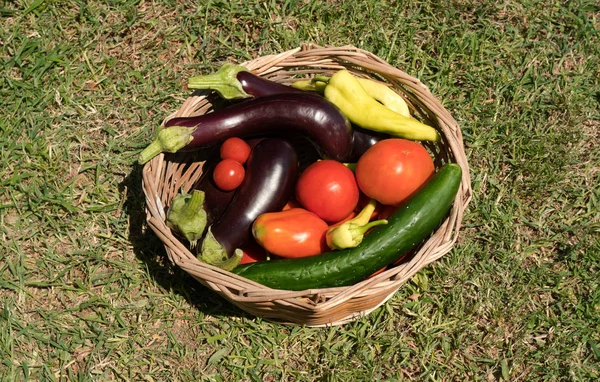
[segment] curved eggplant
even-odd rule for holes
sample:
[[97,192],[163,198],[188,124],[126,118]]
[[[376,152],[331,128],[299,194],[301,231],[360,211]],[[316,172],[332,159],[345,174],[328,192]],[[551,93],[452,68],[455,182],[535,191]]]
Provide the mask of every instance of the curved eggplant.
[[249,95],[253,97],[261,97],[274,94],[293,93],[303,93],[304,91],[263,78],[248,71],[239,71],[236,76],[241,85],[243,90]]
[[302,90],[281,84],[275,82],[261,77],[250,72],[246,67],[225,62],[217,72],[206,75],[197,76],[189,78],[187,86],[188,89],[211,89],[217,91],[222,98],[230,100],[235,99],[240,99],[292,92],[304,92]]
[[332,104],[320,95],[298,92],[271,95],[252,99],[214,112],[194,117],[182,117],[169,120],[164,129],[160,130],[155,139],[140,155],[139,162],[143,164],[161,152],[193,151],[201,147],[221,142],[230,137],[244,137],[268,134],[276,134],[288,136],[292,134],[300,134],[309,137],[323,155],[338,161],[346,161],[351,155],[353,140],[352,128],[346,117]]
[[244,180],[238,189],[233,199],[219,220],[210,227],[202,245],[201,259],[206,262],[215,265],[231,257],[235,250],[247,244],[251,239],[251,228],[254,220],[263,213],[281,210],[293,194],[298,170],[298,158],[296,152],[290,143],[278,138],[268,138],[259,142],[252,151],[248,160],[246,174]]

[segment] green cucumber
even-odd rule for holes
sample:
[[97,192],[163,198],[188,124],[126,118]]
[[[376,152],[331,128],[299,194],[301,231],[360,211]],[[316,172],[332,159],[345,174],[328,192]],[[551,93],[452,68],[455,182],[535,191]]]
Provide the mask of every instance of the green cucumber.
[[392,263],[433,233],[448,213],[453,203],[461,181],[462,171],[458,164],[446,164],[438,171],[414,194],[388,218],[388,224],[376,227],[367,235],[359,246],[343,250],[332,251],[315,256],[302,258],[277,260],[245,264],[237,267],[232,272],[271,288],[297,291],[301,290],[345,286],[352,285],[364,279],[378,270]]

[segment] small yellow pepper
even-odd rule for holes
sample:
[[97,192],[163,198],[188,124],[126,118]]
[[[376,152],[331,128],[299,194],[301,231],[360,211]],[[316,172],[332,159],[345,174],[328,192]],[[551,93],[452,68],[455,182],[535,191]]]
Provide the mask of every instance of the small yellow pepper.
[[371,228],[378,225],[386,224],[389,222],[384,219],[369,222],[376,205],[376,201],[372,198],[369,202],[358,215],[340,225],[331,227],[326,234],[326,242],[330,249],[339,249],[352,248],[358,246],[362,241],[366,232]]
[[432,127],[393,111],[386,107],[370,96],[357,79],[348,70],[340,70],[331,77],[324,91],[325,97],[339,108],[350,121],[363,128],[389,134],[395,136],[413,140],[440,141],[440,134]]

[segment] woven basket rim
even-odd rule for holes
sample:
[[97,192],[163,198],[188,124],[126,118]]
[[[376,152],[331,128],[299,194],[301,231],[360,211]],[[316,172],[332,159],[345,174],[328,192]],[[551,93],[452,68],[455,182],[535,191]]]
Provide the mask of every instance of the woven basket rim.
[[[438,259],[451,250],[458,237],[464,212],[471,199],[472,194],[469,169],[459,125],[421,81],[392,66],[372,53],[352,46],[332,47],[323,47],[313,44],[306,44],[278,54],[264,56],[241,63],[254,73],[282,83],[304,76],[347,68],[357,75],[371,77],[386,83],[405,97],[412,111],[435,126],[443,137],[443,145],[435,146],[439,151],[435,156],[446,157],[459,164],[463,171],[463,176],[454,205],[449,215],[437,230],[421,247],[411,260],[351,286],[297,291],[288,291],[271,289],[232,273],[200,262],[172,233],[165,223],[165,209],[176,192],[182,189],[187,191],[202,172],[202,162],[182,166],[189,154],[161,154],[147,163],[142,169],[142,186],[146,199],[147,223],[162,241],[170,260],[205,286],[219,294],[243,310],[276,322],[314,326],[343,324],[362,317],[377,308],[394,295],[397,290],[419,270]],[[205,95],[192,95],[185,100],[181,107],[166,118],[165,122],[174,117],[197,115],[207,112],[211,106]]]

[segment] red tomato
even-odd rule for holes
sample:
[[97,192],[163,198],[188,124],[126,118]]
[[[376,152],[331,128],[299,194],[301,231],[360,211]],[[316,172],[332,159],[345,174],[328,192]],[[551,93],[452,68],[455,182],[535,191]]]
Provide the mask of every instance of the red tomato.
[[266,251],[255,242],[253,241],[242,249],[243,253],[243,256],[241,260],[240,265],[250,263],[266,260]]
[[335,223],[347,217],[354,209],[358,203],[359,195],[358,187],[353,172],[341,163],[333,160],[323,160],[311,164],[300,176],[297,182],[296,189],[296,199],[303,207],[317,215],[328,223]]
[[224,159],[215,166],[213,174],[213,178],[217,187],[225,191],[229,191],[238,187],[242,182],[245,176],[245,171],[243,165],[236,161],[231,159]]
[[385,205],[396,205],[402,202],[422,185],[435,171],[433,160],[428,152],[420,143],[398,138],[381,140],[371,147],[359,158],[355,171],[357,182],[361,191]]
[[329,228],[331,228],[339,226],[344,223],[356,217],[357,214],[354,210],[353,212],[352,212],[345,218],[340,221],[333,223],[329,225]]
[[302,206],[294,199],[290,199],[282,209],[283,210],[288,210],[294,208],[301,208]]
[[250,154],[251,150],[250,146],[246,142],[240,138],[233,137],[224,141],[220,149],[220,155],[222,159],[231,159],[236,161],[242,164],[247,160]]
[[387,266],[384,267],[379,270],[375,272],[366,278],[368,279],[372,278],[386,270],[387,270]]

